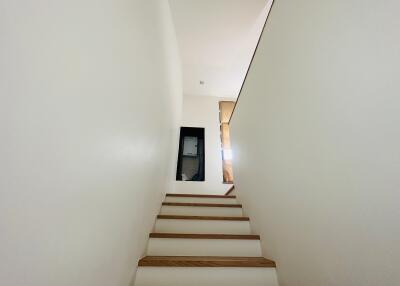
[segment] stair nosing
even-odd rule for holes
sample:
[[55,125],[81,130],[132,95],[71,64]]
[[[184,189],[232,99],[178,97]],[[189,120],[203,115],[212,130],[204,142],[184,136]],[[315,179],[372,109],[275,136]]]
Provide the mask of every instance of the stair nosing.
[[233,195],[212,195],[194,194],[176,194],[168,193],[167,192],[166,197],[186,197],[203,198],[217,198],[226,199],[226,198],[230,199],[234,199],[237,197]]
[[245,257],[213,256],[146,256],[139,260],[138,266],[141,267],[153,266],[158,267],[262,267],[275,268],[276,266],[275,262],[267,259],[263,257]]
[[149,237],[152,238],[167,238],[167,239],[171,238],[188,239],[226,239],[247,240],[260,240],[260,236],[259,235],[247,234],[206,234],[184,233],[159,233],[153,232],[155,233],[150,233]]
[[234,217],[236,216],[195,216],[175,215],[159,215],[158,214],[157,219],[173,219],[192,220],[216,220],[235,221],[248,221],[250,220],[249,217],[244,217],[240,216]]
[[237,208],[242,208],[242,205],[240,204],[228,204],[210,203],[190,203],[172,202],[163,202],[162,205],[165,206],[181,206],[200,207],[218,207]]

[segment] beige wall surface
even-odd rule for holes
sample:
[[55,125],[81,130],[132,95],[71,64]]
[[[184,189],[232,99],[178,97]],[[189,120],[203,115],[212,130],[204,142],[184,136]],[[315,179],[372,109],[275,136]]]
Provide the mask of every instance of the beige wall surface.
[[229,123],[229,121],[230,119],[235,106],[236,101],[221,101],[219,102],[220,118],[220,123]]
[[264,255],[277,261],[280,286],[391,286],[400,285],[398,266],[400,262],[400,128],[400,47],[399,18],[400,1],[367,1],[363,0],[329,1],[312,0],[300,1],[276,0],[231,122],[231,134],[234,158],[235,184],[246,211],[251,217],[253,227],[261,234]]
[[146,241],[162,199],[162,191],[167,191],[173,180],[174,166],[172,162],[178,137],[177,129],[181,107],[181,79],[176,40],[167,1],[83,0],[62,1],[26,0],[20,1],[0,1],[0,264],[0,284],[6,286],[128,286],[134,276],[138,258],[144,253]]

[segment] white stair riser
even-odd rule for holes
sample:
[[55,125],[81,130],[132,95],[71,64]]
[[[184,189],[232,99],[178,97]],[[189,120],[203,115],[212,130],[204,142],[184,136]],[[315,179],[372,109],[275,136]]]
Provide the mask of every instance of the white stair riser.
[[249,221],[239,221],[217,220],[194,220],[172,219],[157,219],[156,222],[154,232],[171,233],[187,233],[210,234],[251,234],[251,231]]
[[150,238],[147,251],[147,255],[152,256],[233,256],[258,257],[262,256],[260,244],[260,240],[228,239],[192,239],[170,238]]
[[238,203],[236,199],[232,198],[213,198],[193,197],[168,197],[168,195],[165,199],[165,202],[173,202],[192,203],[213,203],[232,204],[236,204]]
[[200,286],[241,286],[245,285],[252,286],[278,286],[275,268],[231,267],[174,267],[139,267],[136,276],[136,281],[135,286]]
[[199,216],[242,216],[242,208],[222,207],[210,207],[188,206],[166,206],[162,206],[160,214],[167,215],[176,215]]

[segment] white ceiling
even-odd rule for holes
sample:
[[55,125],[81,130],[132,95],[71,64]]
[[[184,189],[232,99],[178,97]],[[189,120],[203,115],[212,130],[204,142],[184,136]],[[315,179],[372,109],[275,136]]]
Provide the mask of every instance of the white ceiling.
[[[169,0],[178,40],[182,64],[183,76],[183,90],[185,95],[201,95],[236,98],[238,94],[263,26],[268,11],[267,0]],[[202,86],[199,81],[205,81]]]

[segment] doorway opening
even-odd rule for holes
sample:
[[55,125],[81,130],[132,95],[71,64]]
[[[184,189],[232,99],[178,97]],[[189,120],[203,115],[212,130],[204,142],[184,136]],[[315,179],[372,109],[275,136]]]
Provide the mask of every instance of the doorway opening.
[[223,183],[229,184],[233,184],[233,179],[232,156],[232,152],[230,138],[229,121],[233,111],[235,105],[235,101],[219,101],[220,126],[221,148],[222,159],[223,177]]
[[204,128],[185,127],[181,127],[180,132],[179,148],[177,168],[176,179],[178,181],[205,181],[205,163],[204,132]]

